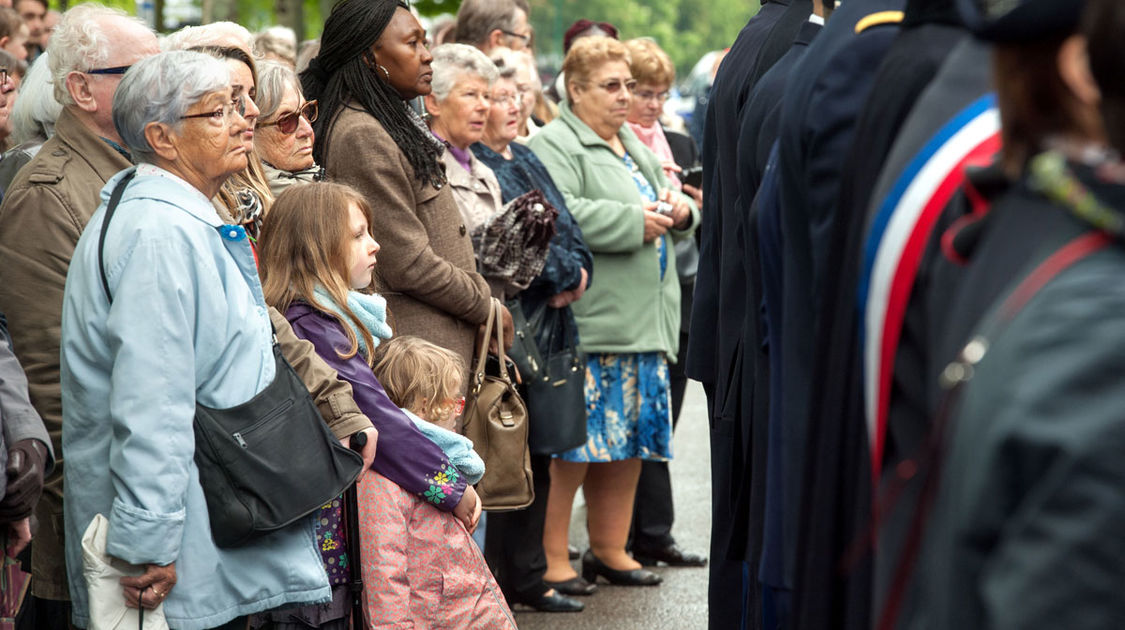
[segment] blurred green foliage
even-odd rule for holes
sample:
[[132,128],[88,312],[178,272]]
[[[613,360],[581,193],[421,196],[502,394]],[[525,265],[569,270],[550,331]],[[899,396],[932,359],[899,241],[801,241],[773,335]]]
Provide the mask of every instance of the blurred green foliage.
[[[536,34],[536,51],[549,66],[561,64],[562,34],[576,20],[581,18],[612,23],[618,28],[622,39],[645,36],[653,38],[671,57],[682,77],[708,51],[728,47],[744,24],[760,7],[760,0],[529,0]],[[335,0],[208,0],[213,20],[230,19],[255,30],[277,23],[297,25],[299,11],[305,38],[317,38],[323,21]],[[423,16],[436,16],[444,13],[455,14],[461,0],[416,0],[413,4]],[[136,0],[103,0],[104,4],[136,13]],[[204,0],[165,0],[165,3],[192,2],[199,6]]]

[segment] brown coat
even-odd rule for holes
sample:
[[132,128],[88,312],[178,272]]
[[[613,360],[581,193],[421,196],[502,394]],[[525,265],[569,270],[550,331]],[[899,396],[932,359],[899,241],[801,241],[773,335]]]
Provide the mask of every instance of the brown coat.
[[476,272],[473,246],[449,185],[436,186],[418,181],[406,156],[376,119],[357,107],[342,109],[331,128],[323,163],[328,179],[355,187],[371,204],[374,216],[373,233],[381,248],[376,273],[376,290],[386,297],[395,334],[415,335],[460,354],[469,366],[473,356],[476,330],[488,317],[490,292],[485,280]]
[[[56,134],[16,176],[0,204],[0,311],[7,316],[14,349],[28,377],[30,399],[48,427],[58,460],[36,511],[40,524],[33,547],[33,593],[45,599],[69,599],[63,549],[62,480],[60,359],[61,313],[66,273],[80,234],[100,203],[99,195],[108,178],[132,164],[64,108],[56,125]],[[283,316],[270,310],[284,354],[313,394],[320,411],[339,438],[371,426],[370,420],[361,414],[352,397],[351,385],[337,379],[335,372],[319,358],[311,344],[296,337]]]

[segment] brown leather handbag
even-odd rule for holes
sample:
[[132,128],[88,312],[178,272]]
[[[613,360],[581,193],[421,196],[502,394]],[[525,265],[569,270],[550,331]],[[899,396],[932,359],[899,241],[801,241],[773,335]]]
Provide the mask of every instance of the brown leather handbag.
[[[501,303],[492,298],[492,306],[477,357],[468,395],[462,433],[474,443],[474,448],[485,463],[485,473],[475,487],[485,511],[509,511],[525,508],[534,500],[533,482],[528,444],[528,418],[526,405],[518,393],[507,368],[507,359],[503,346],[503,334],[500,313]],[[492,337],[496,339],[499,353],[495,375],[485,369],[489,362],[488,344]]]

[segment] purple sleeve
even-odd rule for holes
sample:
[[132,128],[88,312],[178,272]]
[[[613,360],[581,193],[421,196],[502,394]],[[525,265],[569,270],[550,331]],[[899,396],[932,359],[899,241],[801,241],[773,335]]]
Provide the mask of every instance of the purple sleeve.
[[348,342],[338,323],[323,316],[304,305],[294,305],[285,313],[296,335],[313,343],[319,356],[338,372],[339,377],[351,384],[355,401],[362,412],[369,417],[379,433],[377,454],[372,468],[405,490],[446,511],[452,511],[462,499],[466,482],[439,447],[424,435],[389,398],[365,361],[358,355],[348,359],[340,359],[335,348],[348,348]]

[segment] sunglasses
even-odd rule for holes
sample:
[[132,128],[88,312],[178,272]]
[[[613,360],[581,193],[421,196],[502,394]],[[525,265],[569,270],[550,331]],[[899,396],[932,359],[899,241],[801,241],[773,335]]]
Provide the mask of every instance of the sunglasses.
[[596,85],[610,94],[616,94],[623,87],[627,89],[631,94],[637,85],[637,80],[631,79],[623,81],[619,79],[613,79],[606,82],[597,84]]
[[258,128],[276,125],[283,134],[291,134],[295,132],[299,125],[299,119],[303,116],[309,123],[316,122],[318,115],[318,104],[316,100],[307,102],[298,110],[279,117],[274,121],[257,124]]

